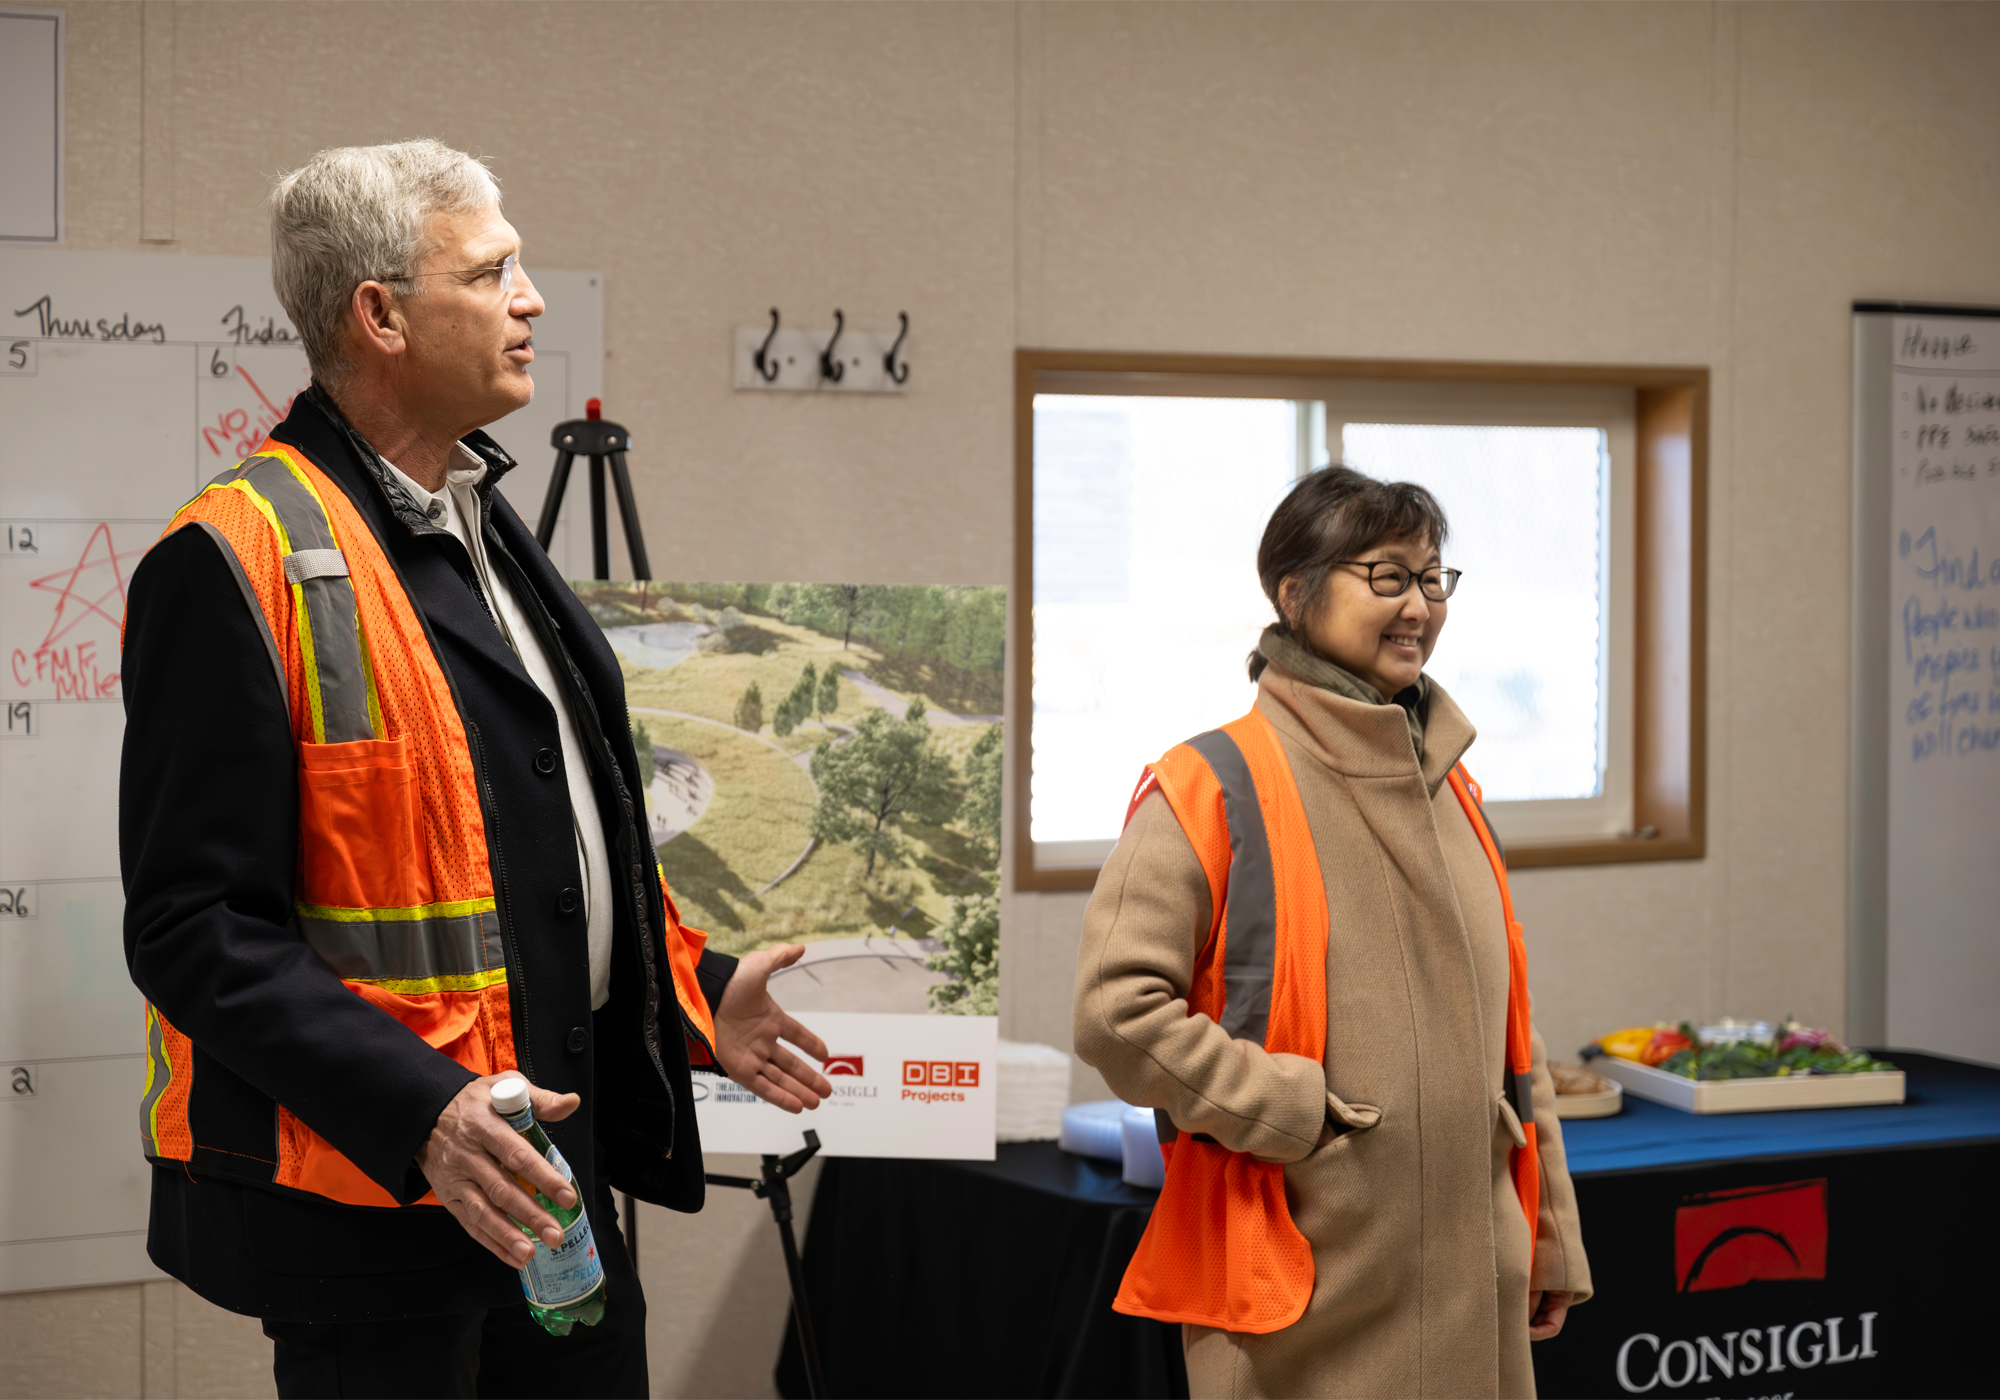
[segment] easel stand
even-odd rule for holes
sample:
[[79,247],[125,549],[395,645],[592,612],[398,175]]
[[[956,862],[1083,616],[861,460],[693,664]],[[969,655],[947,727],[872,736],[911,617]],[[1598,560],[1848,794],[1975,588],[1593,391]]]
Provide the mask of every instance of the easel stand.
[[789,1182],[820,1149],[821,1145],[815,1130],[804,1130],[805,1148],[781,1158],[773,1154],[763,1154],[760,1179],[711,1174],[705,1176],[707,1184],[748,1189],[768,1202],[779,1231],[790,1282],[795,1320],[806,1368],[809,1391],[814,1400],[829,1396],[810,1318],[801,1263],[792,1226],[793,1214]]
[[605,493],[605,467],[609,462],[634,579],[650,580],[651,574],[626,461],[629,433],[619,424],[601,419],[601,400],[594,398],[587,401],[585,419],[564,421],[553,430],[551,444],[558,452],[535,534],[538,542],[546,552],[554,531],[575,456],[588,456],[594,579],[610,579],[607,511]]

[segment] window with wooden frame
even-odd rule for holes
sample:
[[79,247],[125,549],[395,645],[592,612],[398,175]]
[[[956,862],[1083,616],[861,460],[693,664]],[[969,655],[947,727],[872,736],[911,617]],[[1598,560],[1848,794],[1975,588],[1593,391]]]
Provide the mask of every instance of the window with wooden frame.
[[1445,563],[1466,571],[1429,670],[1481,730],[1469,759],[1514,868],[1699,857],[1703,854],[1706,369],[1254,359],[1027,351],[1017,352],[1016,653],[1013,887],[1024,890],[1088,889],[1110,850],[1142,767],[1173,744],[1244,712],[1254,695],[1244,661],[1272,614],[1255,575],[1256,546],[1271,510],[1304,472],[1337,460],[1383,479],[1416,480],[1437,494],[1452,524]]

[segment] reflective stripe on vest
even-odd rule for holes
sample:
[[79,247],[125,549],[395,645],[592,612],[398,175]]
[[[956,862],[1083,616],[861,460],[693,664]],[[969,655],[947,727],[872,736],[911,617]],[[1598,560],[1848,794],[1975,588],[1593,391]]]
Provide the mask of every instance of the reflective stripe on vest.
[[251,456],[213,479],[205,490],[241,489],[268,519],[282,548],[284,574],[296,597],[295,615],[310,711],[310,743],[338,743],[376,738],[381,732],[381,713],[368,654],[361,637],[357,601],[350,573],[312,475],[289,453]]
[[[469,740],[447,681],[385,551],[341,489],[298,451],[268,439],[255,454],[214,479],[167,527],[200,526],[218,544],[256,616],[292,721],[297,750],[300,840],[293,920],[300,935],[351,989],[476,1075],[516,1067],[505,957]],[[150,1156],[188,1161],[194,1149],[187,1108],[192,1086],[191,1044],[154,1008],[148,1007],[148,1084],[142,1100],[142,1138]],[[390,1206],[392,1197],[281,1105],[273,1181],[350,1204]]]
[[149,1157],[186,1161],[192,1154],[192,1141],[187,1122],[187,1101],[191,1083],[191,1043],[148,1004],[146,1008],[146,1076],[140,1108],[141,1150]]
[[[1191,1014],[1207,1015],[1235,1038],[1253,1040],[1268,1051],[1324,1061],[1328,914],[1324,886],[1304,809],[1275,731],[1262,713],[1256,711],[1171,751],[1150,769],[1202,861],[1211,892],[1212,924],[1195,965],[1188,1000]],[[1166,1183],[1113,1305],[1120,1312],[1253,1333],[1273,1332],[1297,1320],[1310,1300],[1315,1275],[1311,1247],[1290,1218],[1282,1167],[1180,1132],[1166,1145]]]
[[[1212,923],[1188,989],[1189,1014],[1206,1014],[1235,1038],[1255,1040],[1267,1050],[1325,1060],[1327,918],[1324,879],[1288,762],[1271,721],[1255,711],[1171,750],[1141,778],[1126,819],[1157,784],[1201,861],[1211,892]],[[1167,1181],[1113,1305],[1120,1312],[1247,1333],[1273,1332],[1296,1321],[1310,1301],[1315,1276],[1311,1249],[1290,1218],[1282,1168],[1180,1132],[1166,1145]],[[1495,872],[1506,922],[1509,957],[1507,1052],[1510,1089],[1526,1132],[1527,1147],[1514,1149],[1510,1165],[1533,1240],[1538,1221],[1539,1169],[1532,1100],[1531,1051],[1524,945],[1513,913],[1503,860],[1469,777],[1457,766],[1448,778]]]

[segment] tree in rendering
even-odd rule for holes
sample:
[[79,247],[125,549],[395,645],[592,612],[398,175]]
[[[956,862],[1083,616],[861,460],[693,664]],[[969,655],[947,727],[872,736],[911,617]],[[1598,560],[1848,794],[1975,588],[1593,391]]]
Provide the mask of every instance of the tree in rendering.
[[753,733],[760,730],[764,721],[762,695],[756,682],[752,680],[735,705],[732,721],[737,728]]
[[1003,754],[1004,741],[1002,727],[996,724],[988,728],[968,753],[965,762],[966,799],[961,810],[962,823],[991,861],[998,862],[1001,841]]
[[787,736],[812,716],[817,682],[815,667],[809,662],[796,685],[779,704],[773,718],[774,731],[781,737]]
[[921,700],[914,700],[901,721],[882,710],[869,710],[844,742],[822,741],[814,752],[810,771],[820,791],[814,825],[822,841],[851,844],[865,856],[865,875],[873,876],[877,861],[901,861],[905,850],[894,833],[904,819],[943,820],[953,798],[953,764],[936,746]]
[[1000,914],[998,898],[989,894],[950,898],[948,917],[935,936],[943,947],[925,960],[928,969],[949,974],[954,979],[931,988],[928,995],[933,1009],[948,1014],[973,1015],[997,1015]]

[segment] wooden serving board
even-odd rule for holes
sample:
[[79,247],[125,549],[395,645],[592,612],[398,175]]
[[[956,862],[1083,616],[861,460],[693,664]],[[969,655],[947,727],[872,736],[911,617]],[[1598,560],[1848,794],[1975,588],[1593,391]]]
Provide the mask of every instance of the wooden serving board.
[[1623,1089],[1614,1081],[1608,1090],[1582,1094],[1558,1094],[1555,1099],[1557,1116],[1561,1119],[1583,1119],[1613,1116],[1622,1111]]
[[1905,1095],[1905,1076],[1901,1070],[1828,1075],[1806,1075],[1709,1081],[1699,1081],[1605,1054],[1588,1063],[1591,1071],[1617,1082],[1633,1095],[1686,1112],[1700,1114],[1747,1112],[1903,1103]]

